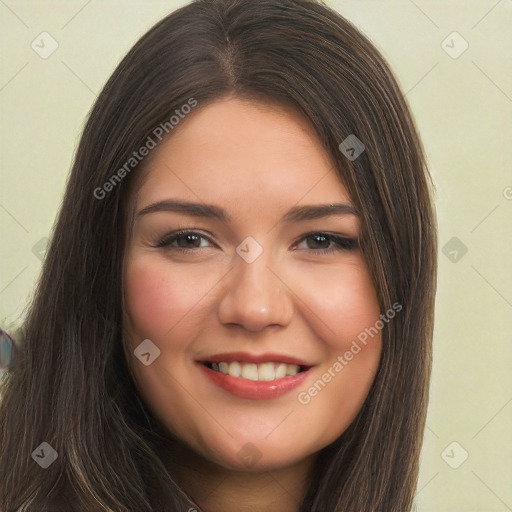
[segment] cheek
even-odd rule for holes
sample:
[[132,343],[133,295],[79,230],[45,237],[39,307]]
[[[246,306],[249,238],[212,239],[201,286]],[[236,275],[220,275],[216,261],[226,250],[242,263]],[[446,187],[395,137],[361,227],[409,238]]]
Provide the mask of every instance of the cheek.
[[[381,331],[374,328],[380,317],[379,305],[374,286],[365,267],[362,264],[346,270],[344,278],[344,285],[333,291],[333,304],[342,304],[340,309],[331,306],[328,321],[337,335],[328,337],[329,343],[330,362],[337,360],[343,368],[339,373],[344,375],[335,384],[336,394],[344,388],[352,397],[354,409],[354,414],[362,404],[376,373],[379,363],[382,345]],[[373,334],[368,337],[368,331]]]
[[129,262],[126,268],[124,286],[125,306],[132,328],[138,335],[150,338],[161,339],[193,306],[200,291],[197,286],[187,286],[187,280],[178,272],[170,272],[168,265],[148,258],[142,258]]
[[303,274],[301,295],[312,313],[310,316],[322,338],[327,342],[331,350],[346,350],[352,341],[366,328],[375,324],[379,317],[379,305],[375,290],[365,265],[361,258],[357,255],[351,262],[336,269],[324,267]]
[[[357,257],[350,262],[335,270],[331,268],[317,268],[314,273],[302,274],[306,277],[301,282],[301,296],[307,306],[309,323],[315,330],[318,338],[322,340],[324,356],[322,365],[318,369],[316,380],[303,389],[298,401],[317,413],[321,424],[326,425],[324,433],[327,437],[334,439],[341,434],[354,418],[364,402],[378,368],[382,346],[382,333],[374,328],[380,317],[379,304],[373,283],[362,260]],[[373,336],[366,334],[372,328]]]

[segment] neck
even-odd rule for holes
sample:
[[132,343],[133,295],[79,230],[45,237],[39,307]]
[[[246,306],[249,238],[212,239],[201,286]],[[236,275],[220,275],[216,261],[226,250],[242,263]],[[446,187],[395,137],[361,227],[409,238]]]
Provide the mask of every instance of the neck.
[[311,480],[311,473],[315,459],[315,455],[294,465],[270,471],[238,471],[225,468],[202,457],[181,443],[177,442],[167,452],[168,465],[171,473],[177,482],[202,509],[209,512],[267,512],[272,509],[282,512],[299,512],[301,504]]

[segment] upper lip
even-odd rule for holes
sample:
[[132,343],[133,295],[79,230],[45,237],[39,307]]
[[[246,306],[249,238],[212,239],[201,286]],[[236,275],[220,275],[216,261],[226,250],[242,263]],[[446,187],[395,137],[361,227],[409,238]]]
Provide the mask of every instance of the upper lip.
[[294,364],[299,366],[308,367],[313,366],[305,361],[299,359],[295,357],[283,354],[272,353],[256,354],[238,352],[236,353],[226,353],[218,354],[202,358],[198,361],[202,363],[210,363],[231,362],[235,361],[243,363],[255,363],[255,364],[267,362],[272,362],[290,364]]

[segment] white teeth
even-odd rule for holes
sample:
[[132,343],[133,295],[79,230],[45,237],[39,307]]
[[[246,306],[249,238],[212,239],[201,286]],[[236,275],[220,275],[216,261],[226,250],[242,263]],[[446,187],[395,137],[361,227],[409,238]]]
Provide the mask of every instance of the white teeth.
[[263,363],[259,365],[258,372],[258,376],[260,381],[271,381],[275,379],[275,376],[274,367],[273,363]]
[[243,364],[242,367],[242,371],[241,376],[246,379],[254,381],[258,381],[258,367],[256,364],[250,363],[248,364]]
[[258,364],[250,363],[243,363],[234,361],[230,363],[225,362],[213,363],[211,365],[212,369],[234,377],[239,377],[253,381],[271,381],[289,376],[297,375],[300,369],[299,365],[271,362],[267,362]]
[[230,373],[228,374],[235,377],[239,377],[241,374],[242,370],[240,364],[237,362],[232,362],[229,366],[228,372],[225,373]]
[[299,366],[295,365],[287,365],[286,371],[286,375],[289,376],[297,374],[299,371]]
[[286,373],[287,365],[283,363],[282,363],[278,365],[275,371],[275,378],[277,379],[282,378],[286,376]]

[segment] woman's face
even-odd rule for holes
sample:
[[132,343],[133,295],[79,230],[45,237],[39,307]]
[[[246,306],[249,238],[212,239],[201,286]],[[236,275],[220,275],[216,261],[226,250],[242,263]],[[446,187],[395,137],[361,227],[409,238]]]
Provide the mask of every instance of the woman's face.
[[353,342],[380,319],[375,290],[357,243],[360,223],[346,190],[341,183],[325,150],[306,121],[291,109],[228,98],[198,109],[184,119],[175,134],[155,151],[134,205],[136,212],[132,237],[127,244],[124,271],[125,327],[131,367],[139,390],[147,406],[174,434],[199,455],[228,469],[263,470],[283,468],[304,460],[337,439],[351,423],[364,402],[378,366],[381,350],[380,332],[357,351]]

